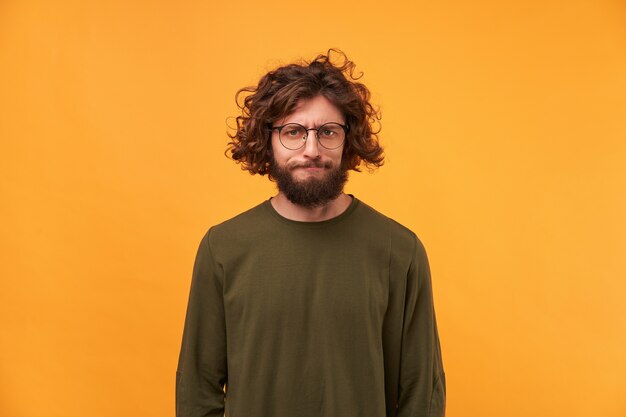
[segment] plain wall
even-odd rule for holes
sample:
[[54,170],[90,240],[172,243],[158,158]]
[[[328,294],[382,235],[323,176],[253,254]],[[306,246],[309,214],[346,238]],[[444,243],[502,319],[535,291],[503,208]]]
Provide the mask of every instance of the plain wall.
[[276,192],[267,178],[251,176],[224,156],[228,118],[238,115],[233,94],[276,66],[339,47],[355,61],[382,112],[381,142],[386,148],[387,162],[377,173],[352,173],[346,190],[416,232],[429,252],[448,388],[448,417],[623,417],[626,413],[626,157],[626,4],[622,1],[456,1],[424,2],[320,1],[312,3],[276,2],[57,1],[1,1],[0,11],[0,415],[8,417],[58,417],[173,416],[174,382],[194,255],[207,228],[265,200]]

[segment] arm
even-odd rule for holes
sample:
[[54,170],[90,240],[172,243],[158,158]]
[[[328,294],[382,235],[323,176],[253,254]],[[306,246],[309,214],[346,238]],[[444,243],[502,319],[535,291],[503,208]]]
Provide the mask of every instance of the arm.
[[176,417],[220,417],[224,415],[225,401],[224,386],[227,381],[226,334],[223,298],[223,277],[214,261],[209,244],[209,230],[200,243],[195,260],[180,353],[176,375]]
[[446,387],[439,339],[435,315],[429,265],[425,249],[417,237],[415,254],[407,275],[404,305],[401,350],[399,393],[397,417],[443,417],[445,413]]

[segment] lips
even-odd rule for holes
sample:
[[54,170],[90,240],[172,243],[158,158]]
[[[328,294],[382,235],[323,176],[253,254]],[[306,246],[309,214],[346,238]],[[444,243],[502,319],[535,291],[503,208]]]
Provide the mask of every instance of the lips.
[[319,163],[308,163],[306,164],[302,164],[294,165],[294,166],[290,168],[293,170],[301,168],[304,169],[319,169],[330,168],[329,164]]
[[298,166],[298,167],[292,169],[292,172],[298,171],[310,173],[321,173],[325,171],[326,170],[322,167],[311,166],[309,167]]

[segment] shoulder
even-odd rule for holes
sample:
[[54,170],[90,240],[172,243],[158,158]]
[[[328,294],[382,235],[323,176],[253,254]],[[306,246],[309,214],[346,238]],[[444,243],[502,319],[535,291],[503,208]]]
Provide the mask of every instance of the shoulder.
[[221,243],[239,240],[247,236],[265,233],[264,228],[267,228],[268,222],[268,212],[265,206],[265,201],[233,217],[222,222],[209,227],[205,234],[205,238],[211,246],[216,243],[223,244]]
[[425,256],[425,248],[421,241],[415,232],[406,226],[399,222],[375,209],[362,201],[360,201],[361,211],[360,216],[363,222],[368,228],[377,230],[381,236],[387,236],[392,254],[400,258],[412,258],[417,254],[419,258]]
[[385,229],[391,238],[408,243],[414,242],[417,238],[416,234],[409,228],[399,222],[375,209],[362,201],[360,201],[361,212],[360,215],[362,221],[367,223],[370,227],[381,228]]

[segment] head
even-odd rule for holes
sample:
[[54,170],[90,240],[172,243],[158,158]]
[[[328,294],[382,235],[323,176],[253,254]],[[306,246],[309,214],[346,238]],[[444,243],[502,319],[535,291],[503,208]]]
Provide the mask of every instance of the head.
[[[227,150],[233,159],[252,174],[268,175],[288,197],[292,195],[297,201],[291,201],[297,204],[313,206],[322,204],[330,198],[341,193],[349,170],[359,171],[362,164],[372,170],[383,164],[383,150],[378,141],[378,130],[374,130],[373,125],[381,116],[370,103],[370,93],[366,86],[358,82],[359,76],[354,76],[355,65],[342,52],[332,49],[325,55],[319,55],[314,60],[282,66],[264,75],[256,86],[243,88],[237,92],[236,99],[243,113],[237,119],[236,133],[230,134],[231,141]],[[344,139],[340,146],[330,150],[317,140],[317,128],[330,121],[345,126]],[[274,128],[287,123],[298,123],[309,130],[301,148],[288,150],[279,139],[284,132]],[[339,63],[333,63],[335,54],[343,58]]]

